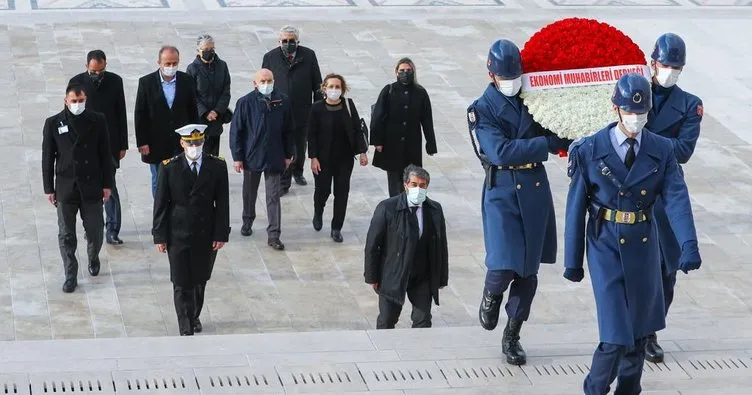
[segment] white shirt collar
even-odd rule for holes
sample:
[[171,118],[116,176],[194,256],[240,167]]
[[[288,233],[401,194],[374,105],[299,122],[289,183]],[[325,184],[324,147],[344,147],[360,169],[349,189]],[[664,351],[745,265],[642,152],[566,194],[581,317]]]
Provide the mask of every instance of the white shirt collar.
[[[200,169],[203,159],[203,154],[194,162],[197,162],[197,167]],[[187,156],[185,158],[188,164],[189,168],[191,167],[194,160],[189,159]]]
[[[625,133],[621,131],[618,122],[614,130],[617,143],[620,146],[624,144],[628,137]],[[637,142],[637,146],[639,147],[641,143],[642,130],[635,135],[635,139]]]

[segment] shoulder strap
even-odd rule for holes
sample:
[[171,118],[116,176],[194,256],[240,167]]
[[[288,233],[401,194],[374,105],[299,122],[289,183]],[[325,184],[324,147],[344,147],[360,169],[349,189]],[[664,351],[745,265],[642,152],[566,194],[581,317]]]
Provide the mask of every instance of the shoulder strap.
[[352,113],[350,109],[350,99],[345,97],[344,100],[346,109],[347,109],[348,114],[352,117]]

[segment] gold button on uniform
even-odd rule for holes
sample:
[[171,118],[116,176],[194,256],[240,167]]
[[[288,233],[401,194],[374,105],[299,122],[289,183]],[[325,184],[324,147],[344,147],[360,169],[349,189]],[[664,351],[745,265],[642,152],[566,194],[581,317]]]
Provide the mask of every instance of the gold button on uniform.
[[536,187],[538,187],[540,186],[540,182],[536,182],[535,186],[536,184]]
[[640,191],[642,192],[640,192],[642,196],[644,196],[648,193],[647,192],[644,188],[643,190]]
[[521,185],[519,184],[517,184],[516,187],[518,190],[521,189]]
[[643,237],[642,240],[643,243],[645,243],[649,240],[648,239],[647,237]]
[[620,244],[625,244],[626,240],[623,238],[622,238],[619,240]]

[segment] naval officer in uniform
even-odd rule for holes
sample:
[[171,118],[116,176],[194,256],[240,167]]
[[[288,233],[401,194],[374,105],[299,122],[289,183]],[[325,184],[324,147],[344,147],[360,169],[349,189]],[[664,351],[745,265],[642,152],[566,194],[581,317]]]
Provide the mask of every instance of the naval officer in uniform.
[[[700,132],[700,125],[703,114],[703,103],[699,98],[679,88],[676,84],[686,62],[686,47],[682,38],[675,34],[665,33],[657,39],[651,57],[651,66],[653,70],[653,78],[652,92],[653,106],[648,115],[647,129],[670,140],[677,160],[680,165],[687,163],[694,151]],[[673,300],[681,248],[672,230],[662,201],[658,199],[655,204],[654,211],[662,260],[661,267],[663,282],[664,302],[666,314]],[[656,335],[652,334],[646,339],[645,352],[646,360],[656,363],[664,361],[664,353],[657,341]]]
[[164,160],[159,169],[154,203],[153,238],[159,252],[167,252],[170,265],[170,271],[180,335],[184,336],[203,331],[199,317],[203,305],[206,282],[210,279],[217,252],[228,240],[230,231],[229,220],[229,192],[227,166],[224,159],[203,152],[204,134],[207,125],[191,124],[176,130],[181,137],[180,143],[184,152],[170,159]]
[[571,178],[566,207],[565,240],[565,278],[578,283],[584,278],[583,259],[587,247],[588,266],[596,303],[600,342],[594,353],[591,369],[584,382],[585,395],[603,395],[608,393],[612,382],[618,377],[617,394],[640,394],[646,337],[666,326],[658,238],[653,221],[654,203],[659,197],[663,201],[674,232],[681,245],[680,269],[686,272],[700,268],[701,260],[688,192],[670,140],[644,129],[652,101],[649,81],[639,74],[631,73],[621,77],[617,83],[612,98],[613,106],[619,117],[619,123],[612,123],[592,136],[581,139],[570,146],[568,174]]

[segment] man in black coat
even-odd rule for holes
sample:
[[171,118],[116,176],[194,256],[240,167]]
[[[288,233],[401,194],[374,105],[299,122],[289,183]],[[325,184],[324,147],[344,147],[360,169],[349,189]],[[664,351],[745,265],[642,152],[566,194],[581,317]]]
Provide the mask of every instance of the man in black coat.
[[183,127],[175,131],[182,137],[181,145],[185,152],[163,162],[159,171],[156,197],[154,202],[153,239],[159,252],[167,252],[170,266],[170,271],[180,335],[192,335],[203,330],[199,317],[203,306],[206,282],[210,279],[217,253],[228,240],[230,231],[229,220],[229,192],[227,167],[224,159],[203,152],[205,125],[196,124]]
[[208,125],[205,134],[204,151],[215,156],[219,156],[220,138],[223,131],[223,124],[230,123],[232,113],[228,108],[231,97],[230,89],[231,79],[227,64],[216,54],[214,38],[207,34],[203,34],[197,38],[197,55],[193,62],[186,68],[186,73],[193,78],[196,90],[198,113],[201,122]]
[[92,276],[98,275],[100,268],[99,254],[103,241],[103,203],[109,199],[113,182],[113,165],[105,117],[99,113],[86,109],[87,96],[85,90],[79,85],[69,85],[66,90],[65,109],[59,113],[47,119],[43,128],[42,161],[43,187],[49,202],[56,207],[59,227],[58,240],[65,271],[64,292],[69,293],[74,291],[77,285],[78,262],[76,256],[76,214],[80,212],[87,238],[88,270]]
[[174,131],[183,125],[198,123],[198,112],[195,88],[191,77],[185,73],[178,71],[179,57],[179,50],[172,46],[164,46],[160,49],[158,59],[159,69],[140,78],[138,88],[134,112],[137,147],[142,156],[142,161],[150,165],[153,198],[156,193],[157,176],[160,162],[181,153],[180,138]]
[[406,294],[413,307],[411,316],[413,328],[431,328],[431,304],[433,300],[439,306],[439,290],[448,284],[448,249],[445,220],[441,204],[426,197],[430,176],[424,169],[411,165],[406,168],[404,174],[404,193],[380,202],[375,210],[367,236],[365,251],[365,282],[371,285],[379,296],[379,315],[377,319],[377,329],[391,329],[395,327],[400,315]]
[[121,204],[115,180],[115,174],[128,148],[128,141],[127,118],[123,82],[120,76],[106,70],[107,63],[105,53],[100,50],[92,50],[87,55],[87,71],[73,77],[68,84],[80,84],[87,93],[87,100],[86,105],[89,109],[103,114],[106,120],[113,166],[111,196],[104,205],[106,216],[105,226],[106,230],[106,240],[108,244],[122,244],[119,234],[121,227]]
[[323,96],[320,90],[322,82],[320,69],[315,52],[308,48],[299,45],[299,30],[292,26],[285,26],[280,30],[279,37],[280,46],[266,53],[263,58],[262,68],[271,70],[275,77],[275,89],[289,97],[292,103],[293,118],[295,123],[295,153],[293,162],[288,170],[283,173],[281,181],[282,195],[286,194],[290,189],[292,176],[298,185],[308,184],[303,175],[306,154],[307,134],[307,124],[311,106],[314,101],[322,100]]

